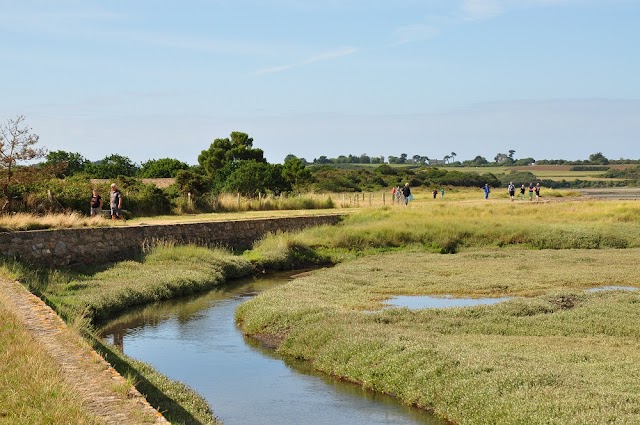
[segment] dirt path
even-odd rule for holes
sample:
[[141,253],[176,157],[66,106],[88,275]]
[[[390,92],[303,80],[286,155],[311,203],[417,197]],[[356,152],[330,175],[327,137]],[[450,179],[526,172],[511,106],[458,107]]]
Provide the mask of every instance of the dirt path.
[[88,411],[102,419],[108,424],[131,424],[154,423],[168,424],[167,420],[147,402],[145,398],[132,386],[127,391],[115,392],[113,388],[127,388],[126,380],[120,375],[79,336],[68,329],[63,321],[52,309],[17,282],[0,278],[0,298],[14,313],[22,323],[41,344],[44,350],[59,364],[64,378],[78,393]]

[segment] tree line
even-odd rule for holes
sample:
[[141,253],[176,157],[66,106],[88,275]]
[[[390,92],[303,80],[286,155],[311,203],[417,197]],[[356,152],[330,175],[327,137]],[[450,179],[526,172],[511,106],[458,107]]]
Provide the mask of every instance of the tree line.
[[[480,156],[468,161],[456,161],[456,153],[452,152],[441,160],[435,160],[423,155],[408,156],[405,152],[398,156],[370,157],[366,154],[342,156],[335,158],[320,157],[310,162],[291,154],[287,156],[282,164],[269,164],[265,158],[263,150],[253,146],[254,140],[246,133],[235,131],[225,138],[217,138],[197,156],[197,165],[191,165],[173,158],[151,159],[138,165],[125,156],[113,153],[98,161],[90,161],[79,153],[58,150],[50,152],[36,146],[40,139],[26,124],[23,115],[0,124],[0,184],[4,201],[2,211],[11,211],[15,200],[25,209],[52,209],[57,202],[62,208],[85,209],[87,193],[92,187],[91,179],[117,180],[129,193],[129,208],[133,205],[146,213],[167,213],[187,194],[197,203],[196,208],[206,209],[209,203],[202,200],[224,193],[238,193],[250,198],[269,193],[276,195],[297,191],[334,192],[378,190],[407,182],[412,186],[436,187],[441,186],[504,186],[510,181],[536,182],[534,174],[519,172],[499,175],[456,171],[458,166],[518,165],[534,163],[574,163],[580,166],[614,163],[599,152],[591,155],[586,161],[543,160],[535,162],[533,158],[514,159],[514,149],[507,154],[497,154],[493,163]],[[174,178],[176,183],[165,189],[142,184],[139,178]],[[374,167],[341,168],[350,164],[374,164]],[[23,165],[34,160],[42,160],[34,165]],[[51,198],[51,193],[55,193],[55,203]],[[611,172],[607,176],[621,175]],[[402,163],[407,167],[395,167]],[[557,186],[557,182],[546,183]]]

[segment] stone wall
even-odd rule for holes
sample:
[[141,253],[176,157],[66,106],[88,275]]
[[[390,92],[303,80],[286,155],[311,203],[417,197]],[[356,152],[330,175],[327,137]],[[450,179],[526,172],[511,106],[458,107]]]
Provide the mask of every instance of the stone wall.
[[15,258],[30,264],[47,267],[68,266],[87,264],[101,264],[133,257],[141,252],[144,246],[159,241],[174,241],[178,243],[192,243],[208,246],[222,246],[237,249],[248,249],[253,242],[269,232],[298,230],[307,227],[328,224],[336,224],[340,219],[339,215],[313,216],[262,219],[174,224],[107,227],[9,232],[0,232],[0,256],[7,258]]

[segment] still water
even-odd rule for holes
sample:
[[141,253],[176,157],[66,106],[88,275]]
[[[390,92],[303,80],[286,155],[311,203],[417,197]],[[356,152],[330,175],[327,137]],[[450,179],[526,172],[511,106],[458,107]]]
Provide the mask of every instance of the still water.
[[411,309],[440,308],[468,307],[472,306],[497,304],[511,299],[511,297],[493,298],[456,298],[449,296],[438,297],[426,296],[396,296],[387,300],[383,303],[390,307],[405,307]]
[[101,332],[105,340],[119,346],[128,355],[148,363],[171,378],[185,383],[200,393],[211,405],[216,415],[225,425],[314,424],[356,425],[397,424],[444,424],[444,422],[424,412],[401,404],[393,398],[363,390],[358,386],[314,373],[302,362],[283,360],[273,352],[244,337],[235,324],[234,311],[240,303],[262,291],[288,281],[288,275],[245,282],[200,296],[162,303],[129,313],[106,325]]

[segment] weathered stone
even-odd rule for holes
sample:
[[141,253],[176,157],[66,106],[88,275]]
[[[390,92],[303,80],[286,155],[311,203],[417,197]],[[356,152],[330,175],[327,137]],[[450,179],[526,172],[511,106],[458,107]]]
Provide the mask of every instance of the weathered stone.
[[220,222],[171,224],[80,229],[65,229],[44,231],[0,232],[0,256],[7,258],[19,257],[23,261],[46,267],[52,267],[79,264],[101,264],[130,257],[160,241],[173,241],[179,243],[193,243],[205,246],[229,247],[235,249],[245,249],[267,233],[279,231],[293,231],[312,226],[337,223],[341,218],[337,214],[311,217],[298,217]]

